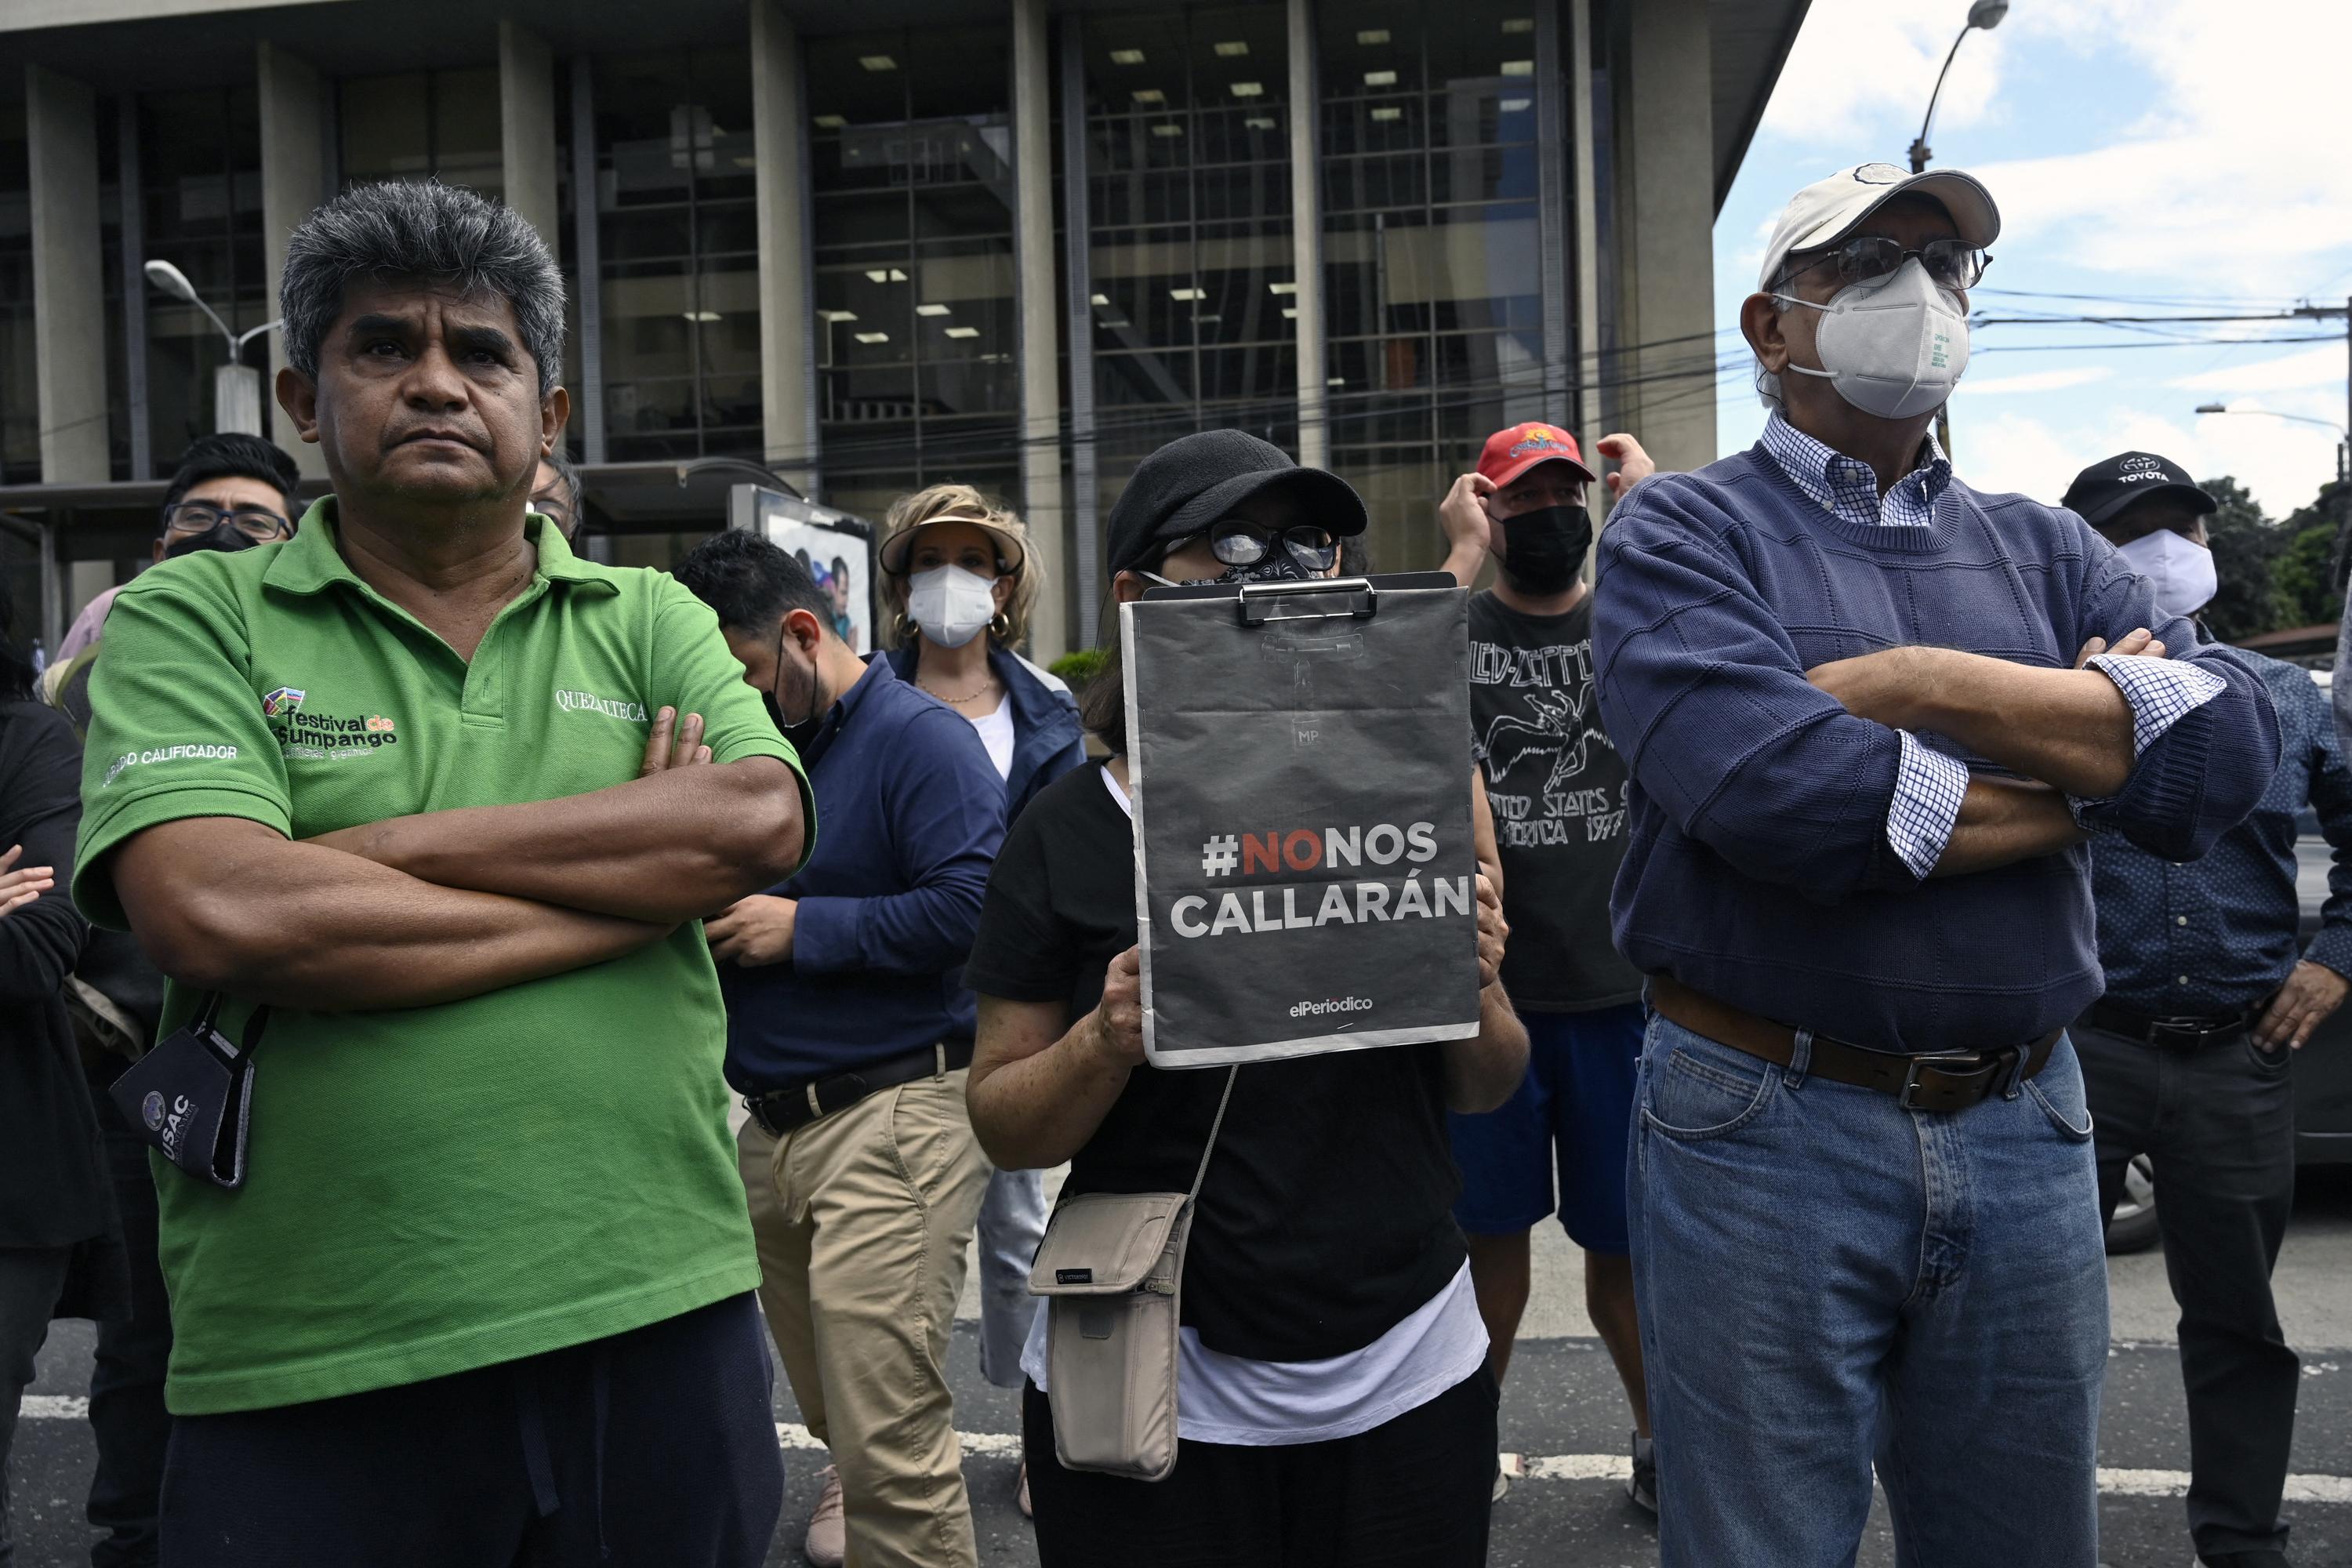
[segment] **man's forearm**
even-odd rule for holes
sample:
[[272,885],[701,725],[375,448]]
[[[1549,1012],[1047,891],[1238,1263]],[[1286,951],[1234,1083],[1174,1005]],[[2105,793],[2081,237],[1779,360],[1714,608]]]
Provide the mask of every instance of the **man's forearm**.
[[1952,830],[1931,875],[1937,878],[1965,875],[2061,852],[2084,839],[2064,796],[2052,787],[2029,781],[1979,775],[1971,778]]
[[784,763],[762,756],[726,764],[677,768],[582,795],[518,805],[460,808],[357,826],[315,840],[444,888],[503,894],[584,911],[667,924],[700,917],[788,878],[800,860],[804,831],[797,782]]
[[1481,1029],[1475,1037],[1442,1044],[1447,1106],[1457,1112],[1476,1113],[1494,1110],[1507,1100],[1524,1078],[1528,1054],[1528,1037],[1499,983],[1486,986],[1481,993]]
[[246,999],[320,1011],[413,1007],[462,999],[622,956],[661,939],[671,927],[584,912],[510,897],[443,888],[331,848],[288,842],[256,824],[197,818],[147,830],[116,855],[111,875],[134,932],[160,968],[183,984]]
[[2008,770],[2080,797],[2098,799],[2120,794],[2128,781],[2136,760],[2133,710],[2115,682],[2095,669],[2048,670],[1955,650],[1924,650],[1916,689],[1903,697],[1899,728],[1935,731]]

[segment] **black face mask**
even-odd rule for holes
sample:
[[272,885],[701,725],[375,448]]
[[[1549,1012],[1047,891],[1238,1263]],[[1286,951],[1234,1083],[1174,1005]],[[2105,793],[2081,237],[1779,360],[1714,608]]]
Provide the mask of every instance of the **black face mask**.
[[178,536],[165,547],[163,558],[168,560],[202,551],[236,552],[253,548],[258,542],[225,519],[205,533]]
[[775,657],[774,686],[762,694],[763,705],[781,733],[800,751],[815,740],[832,706],[816,675],[814,660],[803,675],[807,693],[802,719],[786,720],[780,692],[787,665],[784,656],[785,628],[780,624]]
[[1188,587],[1270,582],[1301,582],[1309,580],[1309,574],[1286,550],[1270,552],[1265,559],[1248,565],[1228,566],[1219,576],[1174,582],[1156,573],[1145,572],[1140,574],[1161,585]]
[[1592,527],[1588,509],[1580,505],[1541,508],[1500,521],[1506,553],[1500,568],[1514,585],[1533,595],[1547,596],[1565,592],[1574,581],[1592,543]]

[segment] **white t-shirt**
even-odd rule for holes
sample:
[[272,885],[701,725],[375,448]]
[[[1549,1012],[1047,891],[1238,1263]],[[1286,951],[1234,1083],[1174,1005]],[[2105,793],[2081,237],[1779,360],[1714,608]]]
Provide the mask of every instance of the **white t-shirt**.
[[1009,694],[992,713],[969,720],[980,736],[1001,779],[1008,779],[1015,743],[1015,731]]
[[[1421,1405],[1475,1373],[1490,1346],[1465,1262],[1444,1289],[1369,1345],[1351,1352],[1315,1362],[1284,1363],[1250,1360],[1209,1350],[1192,1327],[1179,1329],[1179,1434],[1185,1440],[1233,1446],[1274,1447],[1328,1441],[1360,1435]],[[1047,1312],[1042,1301],[1023,1352],[1022,1370],[1042,1391],[1048,1387]],[[1115,800],[1132,816],[1131,802],[1107,766],[1099,773]]]

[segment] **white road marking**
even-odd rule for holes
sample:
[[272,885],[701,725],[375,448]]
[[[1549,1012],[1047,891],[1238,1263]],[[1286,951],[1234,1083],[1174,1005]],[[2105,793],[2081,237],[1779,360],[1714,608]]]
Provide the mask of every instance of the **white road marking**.
[[[1517,1479],[1538,1481],[1624,1481],[1630,1475],[1630,1461],[1626,1456],[1603,1454],[1528,1456],[1503,1454],[1504,1468]],[[2189,1475],[2180,1470],[2103,1468],[2098,1472],[2100,1491],[2110,1496],[2175,1498],[2186,1496]],[[2289,1503],[2352,1504],[2352,1477],[2296,1473],[2286,1478],[2284,1499]],[[88,1399],[79,1396],[26,1395],[19,1415],[25,1420],[80,1420],[88,1418]],[[964,1433],[961,1439],[965,1454],[993,1458],[1019,1458],[1021,1445],[1017,1434]],[[824,1447],[801,1424],[777,1423],[778,1443],[788,1450],[820,1450]]]

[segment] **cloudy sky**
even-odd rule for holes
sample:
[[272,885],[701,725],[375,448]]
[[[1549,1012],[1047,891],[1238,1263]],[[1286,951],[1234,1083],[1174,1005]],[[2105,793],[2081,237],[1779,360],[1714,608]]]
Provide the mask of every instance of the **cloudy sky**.
[[[1936,163],[1966,168],[1986,181],[2003,211],[1995,262],[1971,302],[1980,315],[2248,313],[2346,300],[2352,277],[2352,5],[2334,0],[2018,0],[1998,31],[1971,33],[1950,72],[1931,140]],[[2234,473],[2275,517],[2307,502],[2335,470],[2336,432],[2281,418],[2194,414],[2202,402],[2345,422],[2348,361],[2341,320],[2118,329],[2082,323],[1979,326],[1952,414],[1956,463],[1972,484],[2055,499],[2083,464],[2128,447],[2162,451],[2200,478]],[[1720,346],[1745,353],[1736,327],[1740,301],[1755,286],[1766,234],[1790,192],[1838,168],[1873,159],[1903,163],[1944,53],[1967,14],[1967,0],[1815,0],[1715,232]],[[1719,435],[1727,452],[1752,442],[1764,419],[1740,373],[1720,384]],[[2326,342],[2246,342],[2325,334]]]

